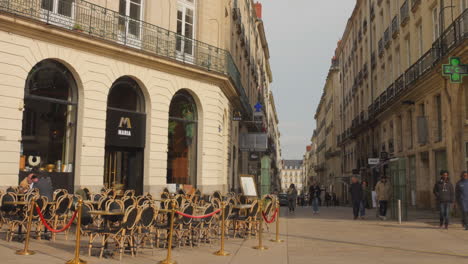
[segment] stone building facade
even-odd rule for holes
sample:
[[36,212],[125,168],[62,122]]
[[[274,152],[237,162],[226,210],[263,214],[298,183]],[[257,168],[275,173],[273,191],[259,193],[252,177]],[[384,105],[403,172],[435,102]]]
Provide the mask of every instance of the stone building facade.
[[294,184],[299,194],[301,194],[308,191],[304,189],[305,187],[303,180],[303,164],[302,160],[283,160],[283,165],[281,171],[281,182],[282,192],[286,192],[290,185]]
[[[440,169],[448,169],[453,183],[459,178],[460,172],[467,169],[468,145],[468,107],[468,84],[466,79],[460,83],[451,82],[450,77],[442,75],[442,65],[448,63],[450,57],[459,57],[463,63],[468,61],[468,21],[467,0],[455,1],[431,0],[424,1],[408,0],[388,1],[384,0],[358,0],[334,55],[339,64],[339,81],[341,88],[338,101],[339,111],[337,138],[341,151],[341,161],[342,175],[348,178],[353,175],[360,176],[374,186],[380,176],[385,175],[389,177],[393,185],[394,199],[403,199],[405,207],[435,207],[435,200],[432,194],[432,187],[438,178]],[[376,164],[368,164],[368,158],[377,158],[381,160]]]
[[243,131],[261,129],[248,127],[253,116],[253,107],[257,102],[267,100],[270,95],[269,86],[272,80],[267,43],[260,14],[252,1],[186,0],[155,1],[143,0],[93,0],[89,1],[41,0],[19,1],[0,1],[0,103],[2,110],[0,114],[0,187],[13,186],[32,169],[38,169],[41,176],[51,176],[55,188],[66,188],[71,191],[81,187],[96,189],[107,186],[157,193],[169,184],[188,185],[209,192],[216,190],[224,191],[238,187],[238,175],[246,172],[241,160],[246,155],[239,147],[239,136]]

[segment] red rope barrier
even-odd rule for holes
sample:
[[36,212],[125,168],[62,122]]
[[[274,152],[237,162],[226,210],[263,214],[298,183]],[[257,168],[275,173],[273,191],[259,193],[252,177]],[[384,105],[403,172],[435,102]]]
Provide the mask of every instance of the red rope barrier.
[[262,213],[263,219],[264,217],[265,222],[269,224],[274,222],[278,211],[278,207],[274,212],[274,213],[270,220],[269,221],[266,217],[266,215],[263,211]]
[[41,220],[44,225],[50,232],[54,233],[58,233],[62,232],[66,230],[70,227],[77,215],[78,211],[76,210],[73,215],[70,221],[66,226],[59,230],[56,230],[49,226],[44,218],[43,214],[42,214],[40,209],[37,205],[36,207],[36,211],[38,214]]
[[211,213],[210,214],[197,216],[189,215],[179,211],[176,211],[176,213],[182,216],[192,218],[197,218],[197,219],[210,217],[222,211],[220,210],[222,209],[219,209]]

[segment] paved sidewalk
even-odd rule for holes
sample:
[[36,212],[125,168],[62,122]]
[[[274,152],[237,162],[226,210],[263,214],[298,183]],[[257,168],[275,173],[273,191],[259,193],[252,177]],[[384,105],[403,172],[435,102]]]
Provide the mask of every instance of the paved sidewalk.
[[[463,230],[457,222],[452,225],[448,231],[436,229],[437,219],[424,218],[423,220],[407,222],[400,225],[393,221],[381,221],[375,219],[375,211],[368,212],[369,220],[351,220],[351,208],[321,208],[320,215],[313,215],[309,207],[304,207],[291,214],[287,213],[285,208],[282,209],[281,237],[286,240],[285,243],[274,243],[267,241],[275,236],[272,232],[266,234],[264,243],[269,249],[265,251],[260,251],[250,248],[258,242],[253,238],[249,240],[237,239],[229,239],[226,243],[226,250],[233,254],[228,257],[218,257],[211,254],[219,249],[218,241],[211,246],[205,244],[193,249],[187,248],[175,249],[173,259],[180,264],[189,263],[224,263],[242,264],[253,263],[284,264],[320,263],[324,264],[333,263],[367,263],[371,264],[382,263],[440,264],[445,263],[455,264],[468,263],[468,231]],[[57,242],[41,241],[32,240],[31,249],[36,250],[37,254],[33,256],[18,256],[14,254],[14,250],[22,248],[22,244],[16,242],[8,243],[4,241],[4,234],[0,234],[0,263],[30,264],[45,263],[63,263],[73,257],[74,240],[64,241],[63,236],[59,235]],[[164,259],[166,250],[157,249],[152,256],[151,250],[147,250],[135,257],[125,255],[121,263],[156,263],[160,260]],[[91,263],[119,263],[118,258],[100,260],[96,257],[87,256],[86,242],[82,244],[82,258]],[[274,231],[274,225],[270,225],[270,231]]]

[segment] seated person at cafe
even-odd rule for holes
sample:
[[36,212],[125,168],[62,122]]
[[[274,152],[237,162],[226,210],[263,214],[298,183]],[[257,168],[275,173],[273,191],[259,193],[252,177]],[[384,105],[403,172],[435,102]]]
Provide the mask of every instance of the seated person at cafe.
[[19,187],[20,191],[24,193],[28,192],[32,187],[33,183],[32,178],[34,176],[38,177],[33,173],[31,173],[20,182]]
[[36,176],[38,175],[33,175],[35,176],[32,176],[33,185],[32,188],[36,188],[39,190],[39,194],[42,196],[46,196],[48,199],[48,201],[52,201],[53,199],[53,189],[51,179],[50,177],[44,177],[40,178]]

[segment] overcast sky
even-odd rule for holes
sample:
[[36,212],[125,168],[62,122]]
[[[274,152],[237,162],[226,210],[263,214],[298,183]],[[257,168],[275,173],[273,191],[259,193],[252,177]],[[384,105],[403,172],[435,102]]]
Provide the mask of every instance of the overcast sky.
[[341,37],[355,4],[356,0],[259,0],[263,6],[263,18],[270,51],[270,62],[273,73],[273,79],[272,88],[279,117],[281,137],[282,159],[302,159],[306,147],[310,142],[310,138],[315,127],[314,114],[322,93],[325,80],[337,42]]

